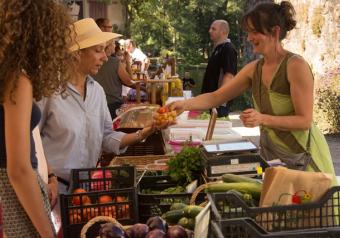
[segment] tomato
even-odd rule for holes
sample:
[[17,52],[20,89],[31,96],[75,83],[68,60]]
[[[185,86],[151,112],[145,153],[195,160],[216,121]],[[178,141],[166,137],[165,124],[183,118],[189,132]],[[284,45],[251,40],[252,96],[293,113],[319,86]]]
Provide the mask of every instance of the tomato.
[[157,112],[161,114],[165,113],[169,111],[167,107],[160,107]]

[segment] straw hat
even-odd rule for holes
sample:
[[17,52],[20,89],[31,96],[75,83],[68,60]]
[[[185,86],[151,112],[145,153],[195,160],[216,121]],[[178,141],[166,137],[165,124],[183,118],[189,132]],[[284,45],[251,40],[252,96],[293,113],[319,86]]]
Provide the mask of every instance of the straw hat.
[[93,46],[106,42],[109,40],[120,37],[122,35],[114,33],[106,32],[102,32],[95,22],[92,18],[86,18],[78,21],[74,22],[73,27],[74,25],[74,30],[76,34],[75,38],[75,42],[69,49],[72,51],[74,51]]

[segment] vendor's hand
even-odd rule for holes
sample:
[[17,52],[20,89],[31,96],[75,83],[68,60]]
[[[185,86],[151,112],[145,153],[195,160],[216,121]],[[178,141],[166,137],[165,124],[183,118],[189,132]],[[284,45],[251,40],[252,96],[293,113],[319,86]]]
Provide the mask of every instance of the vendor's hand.
[[250,108],[245,110],[241,113],[240,118],[243,123],[245,127],[254,127],[258,126],[262,124],[262,118],[263,114],[260,113],[254,109]]
[[184,110],[185,112],[185,105],[186,101],[184,100],[180,100],[182,101],[176,101],[171,103],[165,106],[169,108],[169,111],[176,111],[177,115],[180,115]]
[[53,177],[49,179],[49,183],[47,185],[47,190],[50,203],[51,207],[51,210],[57,204],[58,196],[58,182],[56,177]]

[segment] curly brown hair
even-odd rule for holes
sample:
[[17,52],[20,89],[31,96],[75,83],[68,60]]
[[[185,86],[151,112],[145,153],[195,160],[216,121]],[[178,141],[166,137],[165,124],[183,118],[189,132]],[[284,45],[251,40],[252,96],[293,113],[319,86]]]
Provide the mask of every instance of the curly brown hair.
[[5,90],[10,86],[10,97],[13,98],[13,94],[17,86],[17,81],[23,69],[28,76],[32,84],[34,99],[38,101],[44,96],[49,96],[55,93],[61,92],[65,89],[67,80],[71,77],[71,66],[73,61],[71,53],[68,49],[72,36],[72,31],[70,27],[72,22],[65,7],[54,0],[8,0],[4,1],[0,1],[0,72],[0,103],[3,103]]

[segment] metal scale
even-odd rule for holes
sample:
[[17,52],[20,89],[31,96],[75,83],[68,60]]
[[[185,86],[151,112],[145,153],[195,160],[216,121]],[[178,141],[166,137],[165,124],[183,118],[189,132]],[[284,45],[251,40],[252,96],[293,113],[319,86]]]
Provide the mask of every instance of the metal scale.
[[226,173],[239,174],[246,175],[253,177],[261,175],[265,168],[269,167],[268,163],[261,157],[259,153],[259,148],[255,144],[248,140],[235,141],[225,142],[212,142],[211,140],[213,133],[217,117],[217,113],[216,109],[212,109],[211,115],[209,123],[206,137],[203,146],[202,155],[206,162],[205,166],[206,172],[207,177],[213,180],[217,178]]

